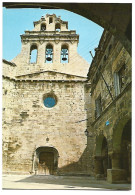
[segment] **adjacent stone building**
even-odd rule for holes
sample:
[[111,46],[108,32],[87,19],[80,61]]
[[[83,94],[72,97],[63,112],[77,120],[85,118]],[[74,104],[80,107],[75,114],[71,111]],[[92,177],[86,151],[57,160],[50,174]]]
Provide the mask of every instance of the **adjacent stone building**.
[[68,22],[63,21],[54,14],[52,15],[47,15],[34,23],[34,29],[31,31],[25,31],[25,34],[21,35],[22,47],[21,53],[14,58],[11,62],[3,60],[3,172],[23,174],[87,174],[87,167],[85,161],[85,155],[82,159],[82,155],[86,147],[87,141],[84,132],[86,128],[86,123],[78,124],[76,122],[83,118],[86,118],[84,87],[86,82],[89,65],[77,52],[77,47],[79,40],[79,35],[77,35],[75,30],[68,30]]
[[89,71],[88,76],[88,84],[91,86],[87,89],[87,93],[89,93],[89,101],[86,103],[89,105],[88,114],[88,143],[93,145],[95,149],[90,153],[92,159],[94,170],[93,172],[96,178],[98,179],[107,177],[107,180],[112,183],[126,182],[131,180],[131,58],[130,56],[119,41],[107,31],[104,31],[99,44],[98,48],[95,49],[96,52]]
[[108,32],[104,31],[99,44],[98,48],[95,49],[95,55],[90,66],[77,52],[77,48],[79,37],[74,30],[68,30],[68,22],[63,21],[54,14],[52,15],[47,15],[34,23],[34,29],[31,31],[25,31],[25,34],[21,35],[22,45],[21,53],[14,58],[11,62],[3,60],[3,172],[9,173],[28,174],[55,174],[59,175],[66,174],[74,175],[78,174],[95,176],[98,179],[107,179],[109,183],[130,182],[131,178],[131,57],[118,40]]

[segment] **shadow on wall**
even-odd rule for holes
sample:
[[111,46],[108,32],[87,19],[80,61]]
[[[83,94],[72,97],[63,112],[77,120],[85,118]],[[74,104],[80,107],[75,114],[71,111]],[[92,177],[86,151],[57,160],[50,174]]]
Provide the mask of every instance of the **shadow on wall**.
[[90,165],[94,164],[91,162],[90,164],[90,153],[89,149],[88,144],[87,144],[78,162],[73,162],[69,164],[67,161],[67,165],[59,168],[59,164],[58,160],[59,154],[56,148],[50,147],[41,147],[37,148],[33,156],[32,170],[31,174],[40,175],[92,175],[90,174],[93,170],[90,169],[91,166],[92,168],[94,167]]
[[[75,162],[63,167],[58,170],[60,172],[57,174],[62,175],[89,175],[94,176],[94,153],[95,135],[96,137],[95,132],[91,132],[91,134],[90,135],[86,135],[87,137],[87,144],[85,149],[78,162]],[[88,124],[86,125],[90,130],[90,128],[92,129],[89,125],[91,118],[90,112],[91,108],[91,104],[89,104],[90,85],[88,84],[89,85],[85,85],[85,95],[84,100],[85,98],[85,104],[84,108],[86,109],[87,113],[87,117],[89,120],[89,122],[86,118],[86,120],[78,121],[79,122],[85,122]],[[85,130],[84,134],[86,132]]]
[[90,158],[89,160],[90,156],[89,151],[87,145],[83,153],[78,162],[74,162],[68,165],[64,166],[63,167],[58,169],[58,175],[89,175],[90,177],[91,173],[91,167],[94,168],[92,165],[91,163],[90,165]]

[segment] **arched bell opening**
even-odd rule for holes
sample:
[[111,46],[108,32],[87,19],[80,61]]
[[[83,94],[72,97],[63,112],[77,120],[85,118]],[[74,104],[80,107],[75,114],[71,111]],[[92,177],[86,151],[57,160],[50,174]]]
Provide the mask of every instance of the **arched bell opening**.
[[33,172],[37,175],[57,175],[58,169],[58,160],[59,154],[56,148],[52,147],[44,146],[37,148],[35,152],[34,159],[34,164],[33,168],[34,168]]
[[49,24],[53,23],[53,17],[49,17]]
[[56,23],[55,27],[55,31],[59,31],[60,33],[61,27],[60,23]]
[[53,46],[50,44],[49,43],[46,47],[46,58],[45,63],[53,63]]
[[43,23],[41,25],[41,31],[45,31],[46,29],[46,25],[47,24]]
[[62,44],[61,51],[61,63],[68,63],[69,61],[69,52],[68,45],[64,44],[63,46]]
[[30,63],[37,63],[37,53],[38,49],[37,51],[37,46],[38,45],[35,44],[31,45],[30,50]]

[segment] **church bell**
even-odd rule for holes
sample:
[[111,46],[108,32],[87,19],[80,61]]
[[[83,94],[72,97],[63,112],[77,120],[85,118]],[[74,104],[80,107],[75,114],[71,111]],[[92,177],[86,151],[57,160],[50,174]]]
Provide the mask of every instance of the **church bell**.
[[62,53],[61,54],[63,55],[62,60],[64,61],[68,60],[67,59],[66,55],[68,55],[67,50],[68,49],[62,49]]
[[47,61],[51,61],[52,59],[52,49],[47,49],[46,52],[46,59]]

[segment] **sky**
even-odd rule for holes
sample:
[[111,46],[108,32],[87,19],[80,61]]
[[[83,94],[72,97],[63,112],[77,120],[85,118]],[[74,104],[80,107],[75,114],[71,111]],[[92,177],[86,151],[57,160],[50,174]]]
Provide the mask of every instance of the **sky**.
[[60,9],[54,10],[56,9],[38,9],[30,8],[24,9],[26,8],[20,9],[9,9],[3,8],[3,38],[2,36],[3,44],[3,53],[2,58],[10,61],[20,53],[21,49],[21,39],[20,35],[23,34],[25,30],[32,30],[34,27],[32,22],[40,20],[41,16],[45,16],[47,14],[56,14],[56,16],[61,16],[61,20],[68,21],[68,29],[71,30],[76,30],[76,33],[79,34],[79,39],[78,50],[77,50],[80,55],[90,63],[91,63],[92,59],[90,54],[89,51],[93,51],[92,52],[94,56],[94,50],[98,45],[100,39],[103,32],[103,28],[95,23],[79,15],[69,11]]

